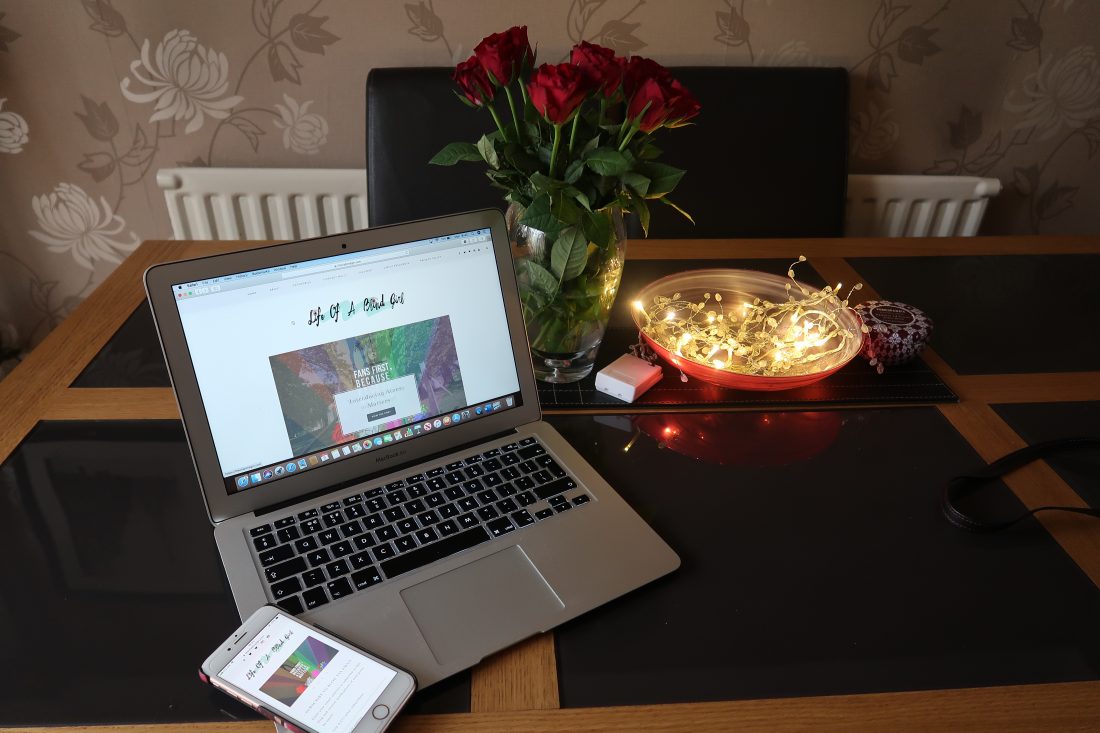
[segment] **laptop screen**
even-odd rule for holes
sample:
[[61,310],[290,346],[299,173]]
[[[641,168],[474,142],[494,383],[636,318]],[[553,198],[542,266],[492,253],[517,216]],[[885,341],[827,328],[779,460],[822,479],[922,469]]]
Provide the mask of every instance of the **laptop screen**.
[[489,228],[185,283],[174,283],[172,287],[227,492],[239,492],[389,445],[520,405],[520,387]]

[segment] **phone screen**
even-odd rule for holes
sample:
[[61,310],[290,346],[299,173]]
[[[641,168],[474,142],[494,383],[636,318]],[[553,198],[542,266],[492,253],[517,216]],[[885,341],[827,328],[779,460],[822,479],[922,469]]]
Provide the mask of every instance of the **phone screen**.
[[381,694],[395,677],[396,672],[335,639],[304,626],[291,616],[278,614],[219,672],[218,677],[254,697],[279,714],[314,730],[336,733],[348,733],[368,714]]

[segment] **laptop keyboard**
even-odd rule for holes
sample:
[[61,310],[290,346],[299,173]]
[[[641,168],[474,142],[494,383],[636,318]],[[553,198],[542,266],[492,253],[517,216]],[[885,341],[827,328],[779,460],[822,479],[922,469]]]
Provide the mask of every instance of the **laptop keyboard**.
[[528,437],[355,494],[247,529],[271,597],[286,611],[297,614],[360,591],[480,544],[589,503],[591,498],[534,437]]

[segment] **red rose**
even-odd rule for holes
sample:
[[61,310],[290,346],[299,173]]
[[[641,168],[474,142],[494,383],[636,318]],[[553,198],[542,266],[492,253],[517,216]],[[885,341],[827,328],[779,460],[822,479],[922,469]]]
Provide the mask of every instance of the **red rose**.
[[491,101],[494,97],[494,88],[476,56],[472,56],[467,60],[458,64],[452,76],[453,79],[467,99],[476,106],[481,106]]
[[623,75],[623,85],[625,97],[630,100],[647,79],[653,79],[659,81],[671,78],[671,74],[666,67],[650,59],[638,55],[630,58],[625,67]]
[[565,123],[579,107],[593,87],[589,77],[579,68],[569,63],[556,65],[544,64],[535,71],[528,83],[527,87],[531,102],[537,111],[551,123],[557,125]]
[[483,39],[474,49],[474,55],[482,67],[494,82],[501,85],[509,85],[519,72],[525,62],[534,63],[534,54],[529,44],[526,26],[515,26],[501,33],[492,34]]
[[614,51],[608,48],[584,41],[573,47],[570,62],[579,67],[589,78],[594,87],[598,87],[607,99],[612,97],[622,82],[626,59],[616,56]]
[[628,64],[623,79],[624,93],[628,101],[627,118],[631,120],[638,119],[639,129],[645,134],[665,125],[675,128],[698,114],[700,105],[693,95],[663,66],[643,57],[633,57]]

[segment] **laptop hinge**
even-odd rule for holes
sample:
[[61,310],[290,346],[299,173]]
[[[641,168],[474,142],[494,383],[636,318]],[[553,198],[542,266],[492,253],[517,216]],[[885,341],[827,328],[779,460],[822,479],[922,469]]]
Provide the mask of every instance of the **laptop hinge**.
[[401,464],[388,465],[384,470],[365,475],[304,495],[290,499],[258,509],[254,512],[254,516],[262,516],[279,511],[287,507],[332,493],[357,484],[367,482],[378,476],[404,470],[412,466],[430,462],[444,456],[513,435],[518,431],[513,428],[452,447],[445,450],[414,459]]

